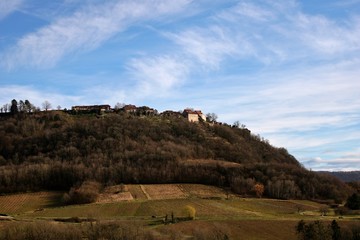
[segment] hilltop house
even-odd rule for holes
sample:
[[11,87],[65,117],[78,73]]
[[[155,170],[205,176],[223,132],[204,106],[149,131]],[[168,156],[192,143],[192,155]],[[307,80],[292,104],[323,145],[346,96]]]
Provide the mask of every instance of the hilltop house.
[[89,105],[87,106],[72,106],[72,111],[89,111],[104,112],[109,111],[111,110],[111,106],[109,105]]
[[124,112],[129,113],[136,113],[137,111],[137,107],[134,105],[128,104],[130,105],[125,105],[122,109]]
[[206,117],[205,116],[201,111],[202,110],[185,109],[183,112],[184,117],[186,117],[187,118],[189,122],[199,122],[199,120],[202,121],[206,121]]

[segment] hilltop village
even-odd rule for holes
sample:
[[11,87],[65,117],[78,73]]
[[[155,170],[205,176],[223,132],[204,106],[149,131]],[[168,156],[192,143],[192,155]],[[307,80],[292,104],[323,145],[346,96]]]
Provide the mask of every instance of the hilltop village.
[[[177,117],[182,117],[186,118],[190,122],[200,122],[198,121],[216,123],[217,116],[213,113],[203,114],[201,110],[195,110],[191,108],[187,108],[182,111],[177,111],[167,110],[161,113],[158,112],[158,110],[145,106],[138,107],[134,105],[130,104],[123,104],[117,103],[113,109],[109,104],[97,105],[82,105],[72,106],[71,110],[66,109],[66,108],[62,110],[60,106],[56,107],[56,110],[53,110],[50,103],[46,101],[42,104],[42,108],[44,112],[53,111],[62,111],[67,113],[76,115],[81,114],[97,114],[102,115],[106,113],[125,113],[138,116],[163,116],[170,117],[168,116]],[[4,117],[13,115],[18,114],[26,113],[31,114],[42,110],[31,103],[27,100],[20,100],[19,102],[13,99],[10,104],[4,104],[0,109],[0,117]]]
[[71,110],[74,114],[85,113],[96,113],[100,114],[114,112],[118,112],[116,113],[122,112],[139,116],[155,116],[153,115],[168,116],[183,117],[187,118],[189,122],[210,121],[216,121],[214,114],[210,114],[206,117],[201,110],[196,110],[189,108],[184,109],[183,112],[179,111],[178,112],[170,110],[167,110],[161,113],[160,113],[155,109],[145,106],[138,107],[134,105],[128,104],[129,105],[122,104],[124,105],[117,105],[114,109],[109,105],[93,105],[77,106],[73,106]]

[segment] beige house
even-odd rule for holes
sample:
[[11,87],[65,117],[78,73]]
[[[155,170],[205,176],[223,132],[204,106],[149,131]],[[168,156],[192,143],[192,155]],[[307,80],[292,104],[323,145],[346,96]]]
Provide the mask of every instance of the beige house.
[[206,121],[206,117],[201,111],[201,110],[186,109],[183,111],[183,115],[187,118],[189,122],[199,122],[199,120],[202,121]]

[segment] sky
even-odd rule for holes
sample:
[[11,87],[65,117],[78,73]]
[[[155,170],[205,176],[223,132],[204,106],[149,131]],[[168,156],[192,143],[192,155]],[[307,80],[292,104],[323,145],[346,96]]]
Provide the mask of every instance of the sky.
[[285,148],[308,169],[338,171],[360,170],[360,0],[243,0],[10,0],[0,0],[0,105],[10,103],[12,99],[27,100],[40,107],[46,99],[53,107],[70,108],[74,105],[114,104],[122,103],[153,107],[159,111],[172,110],[178,111],[188,107],[199,109],[206,113],[216,113],[219,121],[231,124],[237,121],[269,141],[273,146]]

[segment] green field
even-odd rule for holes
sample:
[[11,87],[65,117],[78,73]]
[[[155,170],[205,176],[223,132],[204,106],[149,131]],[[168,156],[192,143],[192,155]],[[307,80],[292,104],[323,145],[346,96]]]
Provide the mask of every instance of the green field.
[[[192,236],[196,238],[197,234],[211,236],[219,232],[224,233],[231,239],[296,239],[295,227],[299,220],[303,219],[307,221],[319,220],[329,222],[335,219],[342,225],[359,224],[358,216],[340,217],[334,215],[333,211],[329,211],[328,216],[321,216],[320,210],[324,205],[310,201],[300,200],[281,200],[250,198],[242,198],[232,194],[228,199],[221,189],[200,185],[164,185],[165,192],[172,197],[168,200],[166,194],[160,195],[159,186],[152,186],[128,185],[127,190],[134,196],[134,200],[80,205],[62,206],[61,201],[62,192],[42,192],[0,196],[0,213],[9,215],[13,217],[12,224],[18,224],[22,222],[36,222],[43,221],[52,222],[56,219],[67,219],[73,217],[85,219],[95,219],[102,222],[118,221],[123,222],[135,222],[143,227],[155,232],[159,239],[167,239],[172,236],[178,236],[173,239],[186,239]],[[186,217],[184,210],[186,206],[192,206],[196,211],[196,220],[166,225],[161,222],[166,215],[170,218],[172,214],[176,217]],[[181,188],[181,198],[174,200],[174,193],[178,192]],[[0,226],[6,226],[10,221],[0,221]],[[147,196],[158,198],[157,200],[148,200]]]

